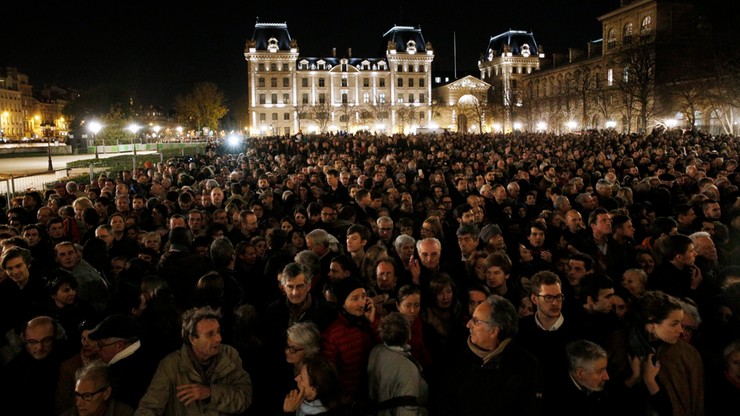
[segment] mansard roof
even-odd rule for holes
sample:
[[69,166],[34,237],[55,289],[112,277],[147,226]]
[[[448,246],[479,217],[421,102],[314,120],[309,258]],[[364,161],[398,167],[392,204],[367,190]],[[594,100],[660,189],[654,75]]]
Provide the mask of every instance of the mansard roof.
[[385,58],[370,58],[362,57],[342,58],[334,56],[329,57],[300,57],[297,62],[298,65],[305,60],[309,65],[311,67],[316,67],[321,60],[328,67],[334,67],[340,65],[342,60],[346,59],[348,65],[360,68],[363,62],[367,61],[371,67],[380,62],[385,62]]
[[515,56],[521,56],[528,48],[528,54],[536,56],[539,53],[537,44],[534,38],[533,33],[519,30],[510,30],[495,36],[491,37],[487,47],[483,55],[487,57],[494,56],[500,56],[505,52],[510,52]]
[[400,26],[394,25],[394,27],[387,31],[383,36],[383,47],[390,49],[391,45],[395,45],[395,50],[398,52],[407,52],[408,42],[412,40],[415,41],[416,53],[426,53],[426,42],[422,33],[421,28],[409,26]]
[[257,50],[267,50],[268,48],[269,40],[272,38],[276,39],[279,50],[289,51],[291,47],[291,39],[286,22],[282,23],[260,23],[258,20],[255,25],[254,33],[251,39],[254,43]]

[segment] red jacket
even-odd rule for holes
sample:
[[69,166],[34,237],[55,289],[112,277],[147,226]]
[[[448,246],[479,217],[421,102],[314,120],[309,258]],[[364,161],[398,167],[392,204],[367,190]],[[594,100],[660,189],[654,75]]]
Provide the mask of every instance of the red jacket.
[[362,398],[367,395],[367,368],[370,351],[380,341],[377,331],[378,318],[372,325],[363,318],[351,321],[340,311],[337,318],[322,334],[322,352],[336,367],[338,371],[343,397],[350,403]]

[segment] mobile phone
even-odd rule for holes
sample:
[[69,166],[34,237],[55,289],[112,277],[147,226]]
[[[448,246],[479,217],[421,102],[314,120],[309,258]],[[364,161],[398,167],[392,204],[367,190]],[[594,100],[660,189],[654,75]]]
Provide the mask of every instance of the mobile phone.
[[371,308],[370,304],[369,303],[365,305],[364,310],[365,312],[369,312]]

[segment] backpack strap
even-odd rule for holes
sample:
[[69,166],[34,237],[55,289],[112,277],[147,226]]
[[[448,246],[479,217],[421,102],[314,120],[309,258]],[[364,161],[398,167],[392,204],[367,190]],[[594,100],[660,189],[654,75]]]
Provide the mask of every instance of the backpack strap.
[[399,396],[381,402],[374,406],[374,410],[377,412],[379,411],[391,409],[404,406],[419,406],[417,397],[413,396]]

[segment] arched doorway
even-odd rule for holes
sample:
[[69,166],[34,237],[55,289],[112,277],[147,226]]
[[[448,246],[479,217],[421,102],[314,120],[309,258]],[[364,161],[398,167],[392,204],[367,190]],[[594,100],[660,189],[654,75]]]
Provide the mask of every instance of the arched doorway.
[[468,123],[467,116],[463,114],[460,114],[457,119],[457,131],[460,132],[467,132],[468,130]]

